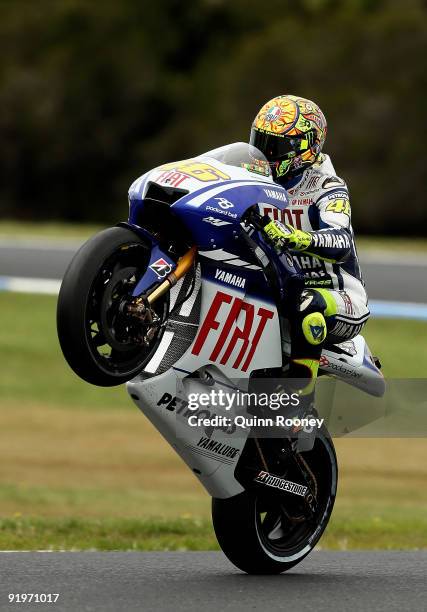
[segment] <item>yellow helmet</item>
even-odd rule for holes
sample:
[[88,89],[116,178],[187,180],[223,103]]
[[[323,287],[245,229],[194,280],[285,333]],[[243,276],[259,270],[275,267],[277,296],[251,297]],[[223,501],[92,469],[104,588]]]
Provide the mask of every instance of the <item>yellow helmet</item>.
[[327,130],[326,120],[318,105],[307,99],[291,95],[282,95],[269,100],[260,110],[253,121],[250,137],[250,144],[262,151],[271,166],[274,178],[287,180],[300,173],[317,160],[325,141]]

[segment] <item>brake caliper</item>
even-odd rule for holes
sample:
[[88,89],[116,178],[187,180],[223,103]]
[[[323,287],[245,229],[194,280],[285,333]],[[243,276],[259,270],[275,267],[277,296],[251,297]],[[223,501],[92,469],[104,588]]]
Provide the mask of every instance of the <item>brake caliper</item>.
[[161,319],[152,308],[148,302],[144,297],[141,296],[136,298],[129,303],[126,304],[125,309],[125,313],[138,320],[143,327],[144,327],[143,334],[138,336],[136,339],[139,343],[149,346],[157,333],[159,326],[160,328]]

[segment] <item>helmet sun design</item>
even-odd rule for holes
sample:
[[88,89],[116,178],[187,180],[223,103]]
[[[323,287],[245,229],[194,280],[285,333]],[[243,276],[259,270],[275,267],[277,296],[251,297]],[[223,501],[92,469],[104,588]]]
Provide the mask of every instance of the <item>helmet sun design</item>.
[[262,151],[266,157],[272,169],[274,178],[287,180],[300,173],[306,168],[317,161],[326,137],[327,126],[325,118],[320,108],[312,101],[294,95],[283,95],[268,101],[260,110],[254,120],[251,131],[250,143]]

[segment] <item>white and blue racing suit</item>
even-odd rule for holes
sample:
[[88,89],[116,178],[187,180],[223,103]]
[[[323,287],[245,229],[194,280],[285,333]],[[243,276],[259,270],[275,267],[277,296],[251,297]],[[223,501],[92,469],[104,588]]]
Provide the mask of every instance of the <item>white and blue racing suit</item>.
[[[322,154],[318,161],[297,177],[279,184],[288,191],[289,205],[284,211],[282,219],[273,221],[265,219],[264,231],[279,251],[285,246],[303,274],[303,285],[289,295],[283,311],[290,325],[291,355],[285,369],[290,386],[299,390],[302,401],[301,407],[307,411],[312,404],[322,350],[325,343],[338,343],[350,339],[359,334],[369,315],[367,296],[358,261],[351,221],[351,213],[348,190],[345,182],[336,175],[329,156]],[[278,208],[263,206],[262,211],[270,216],[278,215]]]
[[[306,288],[319,288],[326,291],[333,299],[336,305],[336,313],[326,317],[328,330],[328,341],[333,343],[351,339],[359,333],[369,317],[368,301],[358,259],[351,222],[351,211],[348,190],[345,182],[335,175],[335,171],[329,156],[323,154],[320,160],[307,169],[298,177],[281,184],[287,190],[289,198],[289,206],[283,213],[282,222],[312,235],[312,244],[305,250],[292,250],[292,256],[304,274]],[[278,210],[263,206],[263,212],[277,217]]]

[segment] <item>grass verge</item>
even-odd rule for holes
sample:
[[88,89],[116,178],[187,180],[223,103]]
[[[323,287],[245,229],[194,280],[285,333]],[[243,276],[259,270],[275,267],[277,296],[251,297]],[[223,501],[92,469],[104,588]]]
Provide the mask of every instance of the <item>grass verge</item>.
[[10,519],[0,519],[0,549],[5,550],[95,550],[107,551],[116,550],[138,550],[142,551],[163,550],[210,550],[219,549],[209,520],[187,518],[163,519],[97,519],[68,518],[62,519],[30,518],[15,517]]
[[[134,551],[190,551],[220,550],[209,519],[184,518],[164,519],[155,518],[131,519],[93,519],[73,518],[51,519],[32,517],[28,518],[14,517],[0,520],[0,550],[88,550],[111,551],[123,550]],[[426,546],[427,536],[427,520],[425,516],[413,515],[398,516],[395,510],[390,513],[356,519],[335,512],[332,520],[318,546],[321,550],[349,550],[353,549],[390,550],[416,550]]]
[[37,239],[41,238],[54,239],[64,239],[85,240],[95,233],[103,229],[103,225],[93,224],[86,224],[55,222],[33,222],[10,220],[2,220],[0,223],[0,238],[20,238]]
[[[0,350],[4,357],[0,371],[0,401],[13,401],[41,403],[46,406],[73,406],[77,409],[87,408],[112,409],[126,408],[130,405],[124,388],[102,389],[91,386],[78,379],[68,367],[63,358],[56,335],[56,298],[49,296],[39,296],[2,293],[0,297],[0,305],[2,317],[2,327],[0,331]],[[424,337],[427,329],[427,323],[416,321],[370,320],[363,332],[374,354],[380,355],[386,377],[409,378],[425,377],[427,370],[427,352],[420,344],[420,338]],[[415,357],[413,349],[418,346]]]
[[[0,371],[0,422],[2,459],[0,471],[0,549],[199,550],[217,548],[210,521],[210,500],[198,482],[148,421],[140,415],[128,398],[124,388],[100,389],[86,385],[70,372],[61,355],[55,332],[55,299],[47,296],[0,294],[2,325],[0,332],[0,350],[4,357]],[[322,548],[346,549],[357,548],[427,548],[427,496],[425,490],[427,475],[427,441],[423,439],[337,439],[336,444],[341,473],[337,500],[331,523],[320,543]],[[427,326],[421,322],[373,320],[366,327],[366,336],[373,350],[381,356],[387,376],[404,377],[424,376],[427,369],[427,352],[418,348]]]

